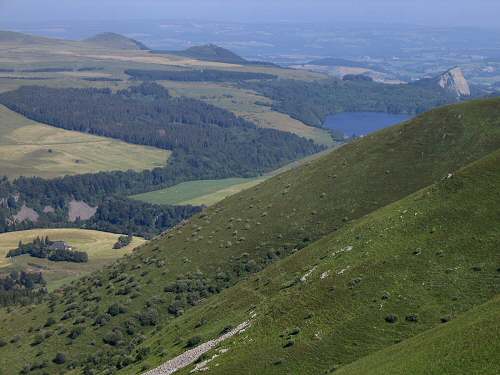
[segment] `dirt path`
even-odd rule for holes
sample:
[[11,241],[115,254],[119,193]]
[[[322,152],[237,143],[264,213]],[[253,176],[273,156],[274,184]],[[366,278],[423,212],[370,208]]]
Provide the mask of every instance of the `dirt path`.
[[166,362],[160,366],[143,374],[144,375],[169,375],[195,362],[200,356],[209,351],[220,343],[235,335],[244,331],[250,326],[250,322],[246,321],[227,333],[218,338],[204,343]]

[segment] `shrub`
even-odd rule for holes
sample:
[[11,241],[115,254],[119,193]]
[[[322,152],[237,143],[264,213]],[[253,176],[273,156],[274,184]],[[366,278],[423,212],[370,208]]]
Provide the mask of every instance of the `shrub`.
[[66,361],[66,357],[64,353],[59,353],[61,352],[57,353],[53,360],[54,363],[60,365],[65,363]]
[[385,321],[392,324],[397,322],[398,318],[395,314],[390,314],[385,317]]
[[405,319],[408,322],[417,322],[418,320],[418,315],[416,314],[410,314],[406,316]]
[[159,321],[159,316],[158,311],[154,308],[150,308],[137,315],[137,318],[141,324],[141,325],[146,326],[155,326]]
[[232,325],[228,325],[227,327],[226,325],[220,333],[220,335],[226,334],[230,332],[233,328],[233,326]]
[[186,346],[187,348],[191,348],[196,346],[200,344],[202,340],[203,339],[199,336],[193,336],[195,337],[191,337],[187,342]]
[[310,312],[304,317],[305,320],[312,319],[314,317],[314,313]]
[[446,323],[450,321],[452,319],[450,315],[446,315],[446,316],[441,317],[440,321],[442,322],[440,323]]
[[53,317],[49,317],[44,325],[44,327],[49,327],[55,324],[56,322],[54,318]]
[[8,343],[4,340],[0,338],[0,348],[6,346],[7,344]]
[[19,335],[15,335],[15,337],[14,335],[10,341],[12,343],[16,343],[20,341],[21,337]]
[[119,346],[123,341],[123,337],[122,333],[118,330],[115,330],[110,332],[103,337],[103,342],[109,345],[114,346]]
[[353,288],[357,286],[361,283],[362,279],[361,277],[357,277],[353,279],[352,279],[349,284],[350,287]]
[[131,336],[135,334],[138,326],[135,320],[131,319],[129,319],[123,323],[123,325],[127,334]]
[[107,311],[109,315],[113,316],[113,317],[126,312],[126,311],[125,307],[117,303],[115,303],[110,306],[109,305],[108,311]]
[[207,324],[208,322],[209,321],[205,318],[203,318],[195,325],[195,328],[203,327],[202,326]]
[[42,335],[39,334],[35,336],[33,342],[32,341],[31,346],[35,346],[41,344],[43,342],[44,338]]
[[289,340],[285,343],[283,347],[286,348],[293,346],[295,343],[296,342],[292,339]]
[[105,314],[99,315],[96,319],[94,323],[94,325],[103,326],[107,324],[111,319],[111,315],[106,313]]
[[137,350],[137,353],[135,357],[135,360],[139,362],[146,358],[150,352],[150,348],[148,347],[142,347]]
[[73,340],[80,336],[83,332],[84,331],[83,327],[74,327],[71,331],[68,337]]

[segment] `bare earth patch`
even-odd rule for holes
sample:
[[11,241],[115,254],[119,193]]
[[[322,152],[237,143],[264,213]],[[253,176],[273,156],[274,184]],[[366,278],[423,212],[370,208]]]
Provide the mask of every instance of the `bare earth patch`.
[[96,212],[98,207],[93,207],[82,201],[72,200],[69,204],[69,212],[68,216],[70,222],[75,222],[78,218],[81,220],[87,220],[93,217]]
[[21,209],[17,214],[13,216],[14,221],[18,222],[22,222],[26,220],[28,220],[36,223],[39,217],[38,213],[34,210],[30,208],[25,205],[23,205]]

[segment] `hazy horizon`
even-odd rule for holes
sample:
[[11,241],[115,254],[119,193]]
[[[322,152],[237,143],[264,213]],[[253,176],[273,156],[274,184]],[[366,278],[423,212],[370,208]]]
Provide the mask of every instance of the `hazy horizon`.
[[7,28],[19,23],[23,24],[78,20],[85,21],[155,19],[187,19],[205,21],[214,21],[247,23],[262,22],[335,22],[341,25],[370,23],[399,24],[444,27],[457,27],[500,28],[497,15],[500,14],[500,2],[492,0],[478,0],[473,3],[469,1],[435,0],[421,0],[417,2],[406,0],[329,0],[312,0],[308,2],[293,0],[277,0],[273,1],[255,0],[172,0],[168,1],[154,0],[139,1],[135,0],[79,0],[63,3],[59,0],[47,0],[42,2],[35,0],[0,0],[0,28]]

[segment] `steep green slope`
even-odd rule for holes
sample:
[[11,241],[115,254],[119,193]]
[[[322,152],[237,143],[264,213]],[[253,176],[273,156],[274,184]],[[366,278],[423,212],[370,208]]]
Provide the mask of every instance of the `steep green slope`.
[[356,362],[344,368],[337,373],[341,375],[383,375],[387,374],[396,375],[455,375],[482,374],[486,375],[497,374],[500,368],[500,339],[500,324],[499,320],[500,312],[500,297],[496,297],[492,301],[471,310],[450,323],[436,328]]
[[[159,362],[183,351],[187,339],[199,332],[193,329],[200,321],[187,320],[191,309],[202,300],[231,286],[243,278],[333,232],[377,209],[400,199],[442,178],[455,170],[500,148],[500,100],[488,100],[435,110],[410,122],[375,134],[336,150],[323,158],[309,163],[217,204],[184,226],[175,229],[136,251],[134,255],[97,274],[79,281],[53,297],[50,304],[0,311],[0,336],[8,342],[18,334],[20,339],[0,349],[0,369],[18,369],[25,363],[33,363],[46,360],[52,372],[55,368],[66,369],[50,362],[58,351],[64,352],[68,360],[76,366],[88,366],[94,369],[121,368],[149,355],[134,352],[141,341],[157,332],[171,340],[165,355],[152,358]],[[234,324],[248,316],[247,308],[259,296],[254,289],[239,288],[236,296],[222,314],[219,309],[203,310],[207,317],[224,316]],[[225,326],[226,320],[199,326],[202,337],[213,337]],[[112,317],[105,312],[115,303],[121,304],[120,313]],[[52,317],[57,323],[44,328],[48,316]],[[67,336],[74,330],[80,330],[80,335],[71,339]],[[359,358],[358,354],[343,358],[343,363]],[[282,344],[282,338],[272,336],[268,341]],[[286,271],[287,283],[297,278]],[[156,350],[156,342],[160,336],[147,343]],[[22,363],[12,361],[20,356],[25,359]],[[304,263],[296,265],[302,274]],[[276,317],[285,313],[275,310]],[[318,301],[326,296],[319,294]],[[487,297],[480,294],[478,300]],[[301,301],[300,293],[295,299]],[[325,313],[331,313],[330,306]]]
[[[190,311],[177,321],[175,332],[168,329],[159,332],[144,344],[154,352],[150,363],[155,364],[160,350],[177,353],[176,335],[181,335],[183,343],[191,336],[200,335],[204,340],[216,336],[224,326],[238,324],[254,315],[251,328],[243,335],[222,346],[230,350],[208,365],[210,374],[311,374],[327,373],[377,350],[387,347],[453,319],[474,306],[488,301],[500,292],[500,237],[497,229],[500,224],[500,216],[497,208],[500,203],[500,150],[448,178],[352,223],[254,276]],[[467,373],[467,369],[480,368],[496,370],[482,373],[493,374],[500,372],[499,361],[487,364],[494,348],[478,341],[474,331],[465,332],[464,320],[454,325],[463,333],[454,337],[456,348],[478,346],[476,363],[467,363],[466,358],[458,360],[459,354],[452,354],[447,363],[427,363],[422,358],[433,352],[431,347],[422,348],[421,357],[413,356],[405,362],[396,361],[411,352],[412,343],[397,347],[395,358],[385,357],[383,352],[374,356],[382,374],[442,373]],[[484,317],[489,320],[491,335],[500,329],[500,320],[492,321],[493,311]],[[354,366],[349,374],[359,374],[360,367],[372,375],[370,361]],[[442,341],[438,335],[430,334],[430,340]],[[205,320],[205,326],[196,329],[196,323]],[[472,322],[476,323],[477,314],[472,312]],[[433,354],[445,353],[445,346]],[[384,363],[389,358],[392,363]]]

